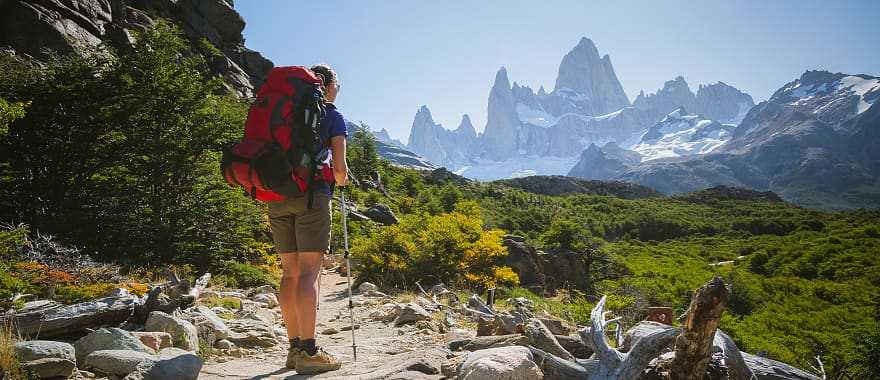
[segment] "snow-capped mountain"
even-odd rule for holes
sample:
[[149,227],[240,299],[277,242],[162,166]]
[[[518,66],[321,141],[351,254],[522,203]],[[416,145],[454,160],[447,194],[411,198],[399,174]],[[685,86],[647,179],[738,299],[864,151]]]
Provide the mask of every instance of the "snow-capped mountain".
[[644,184],[666,193],[686,192],[719,185],[729,185],[776,192],[785,199],[804,205],[834,209],[860,207],[876,207],[880,202],[876,189],[880,186],[880,118],[880,78],[866,75],[852,75],[822,71],[808,71],[799,78],[783,86],[770,99],[755,106],[732,132],[729,141],[705,155],[645,161],[612,178]]
[[655,123],[679,107],[703,109],[725,120],[739,121],[743,109],[753,106],[751,97],[721,82],[701,87],[696,96],[681,77],[669,82],[655,94],[640,94],[635,103],[631,105],[615,72],[609,55],[600,55],[595,43],[584,37],[561,61],[554,90],[548,93],[542,86],[536,92],[529,87],[510,80],[507,68],[498,69],[488,100],[487,124],[482,134],[477,135],[467,118],[455,131],[447,130],[432,120],[426,106],[417,112],[407,147],[432,161],[466,177],[487,180],[534,174],[552,175],[568,173],[589,145],[606,146],[609,142],[626,149],[632,149]]

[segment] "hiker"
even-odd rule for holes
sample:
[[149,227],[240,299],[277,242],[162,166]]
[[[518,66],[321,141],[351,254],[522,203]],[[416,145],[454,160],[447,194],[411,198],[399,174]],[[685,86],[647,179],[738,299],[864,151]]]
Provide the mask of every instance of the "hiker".
[[[314,374],[339,369],[342,363],[316,344],[315,336],[317,305],[319,294],[319,277],[324,253],[330,249],[331,213],[331,186],[325,181],[314,181],[312,207],[308,207],[308,196],[291,197],[283,201],[268,203],[268,210],[275,247],[281,258],[283,272],[281,281],[279,302],[290,342],[290,347],[286,362],[286,368],[296,369],[299,374]],[[348,171],[346,160],[346,138],[347,134],[345,121],[333,103],[341,86],[335,72],[328,65],[317,65],[310,68],[321,80],[326,102],[325,114],[320,125],[320,140],[329,151],[335,185],[346,186]]]

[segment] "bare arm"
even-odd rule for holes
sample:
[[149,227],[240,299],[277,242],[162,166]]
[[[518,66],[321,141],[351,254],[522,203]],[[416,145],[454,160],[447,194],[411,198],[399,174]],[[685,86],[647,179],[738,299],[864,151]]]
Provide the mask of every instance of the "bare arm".
[[332,166],[336,184],[340,186],[345,186],[348,182],[348,168],[346,158],[346,140],[345,136],[335,136],[330,138],[330,147],[332,154]]

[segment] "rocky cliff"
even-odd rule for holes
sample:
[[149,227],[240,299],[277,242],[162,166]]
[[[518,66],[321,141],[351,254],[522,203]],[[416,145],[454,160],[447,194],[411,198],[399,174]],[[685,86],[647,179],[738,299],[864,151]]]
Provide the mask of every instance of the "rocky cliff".
[[463,114],[461,123],[457,129],[451,131],[444,128],[434,121],[430,111],[426,106],[422,106],[417,112],[413,122],[407,148],[417,152],[424,157],[434,163],[448,167],[467,162],[471,154],[471,150],[477,136],[468,116]]
[[672,80],[665,82],[663,87],[655,93],[647,95],[642,91],[633,102],[633,106],[649,113],[653,119],[658,120],[681,106],[691,112],[722,123],[737,124],[742,121],[749,109],[755,105],[751,96],[727,84],[720,82],[708,85],[700,85],[696,94],[691,91],[689,85],[681,75]]
[[[249,97],[253,95],[253,89],[261,84],[273,64],[259,53],[247,48],[242,33],[246,23],[234,9],[232,0],[0,0],[0,45],[37,58],[44,58],[50,52],[84,54],[99,47],[103,44],[119,47],[133,42],[137,31],[142,30],[159,19],[166,19],[178,25],[194,46],[194,53],[203,53],[212,71],[223,77],[230,88],[240,96]],[[211,48],[206,43],[219,50],[219,55]]]

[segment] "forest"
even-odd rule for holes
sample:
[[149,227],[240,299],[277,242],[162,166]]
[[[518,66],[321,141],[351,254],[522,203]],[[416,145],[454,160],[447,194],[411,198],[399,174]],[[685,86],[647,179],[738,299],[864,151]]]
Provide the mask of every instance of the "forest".
[[[370,127],[362,123],[349,131],[349,163],[356,182],[343,190],[358,210],[378,204],[388,205],[400,222],[387,226],[363,219],[349,222],[357,279],[403,290],[442,282],[461,291],[498,288],[504,296],[526,296],[555,315],[583,324],[600,295],[609,295],[608,307],[630,325],[644,318],[647,306],[671,306],[679,316],[687,307],[693,290],[717,274],[731,286],[731,300],[720,324],[742,349],[806,368],[820,355],[831,378],[880,378],[880,210],[860,210],[832,213],[802,208],[768,196],[732,197],[721,191],[706,191],[672,197],[649,193],[637,197],[613,192],[546,195],[509,182],[473,182],[442,170],[424,172],[398,167],[379,157]],[[240,138],[248,104],[230,93],[221,80],[210,75],[203,57],[215,53],[207,41],[191,47],[174,26],[162,22],[140,34],[133,47],[118,51],[106,47],[89,56],[57,56],[38,64],[18,55],[0,54],[0,251],[0,300],[12,299],[15,294],[32,293],[69,303],[96,297],[112,286],[123,285],[136,293],[165,269],[196,275],[210,270],[220,283],[233,287],[278,283],[279,262],[273,250],[264,206],[225,184],[219,172],[220,150]],[[589,286],[539,289],[521,287],[516,273],[503,262],[508,252],[502,243],[506,234],[521,236],[529,245],[548,252],[583,252],[594,264],[587,272]],[[32,257],[34,244],[47,244],[71,259],[63,262]],[[333,250],[342,246],[338,209],[334,210]]]

